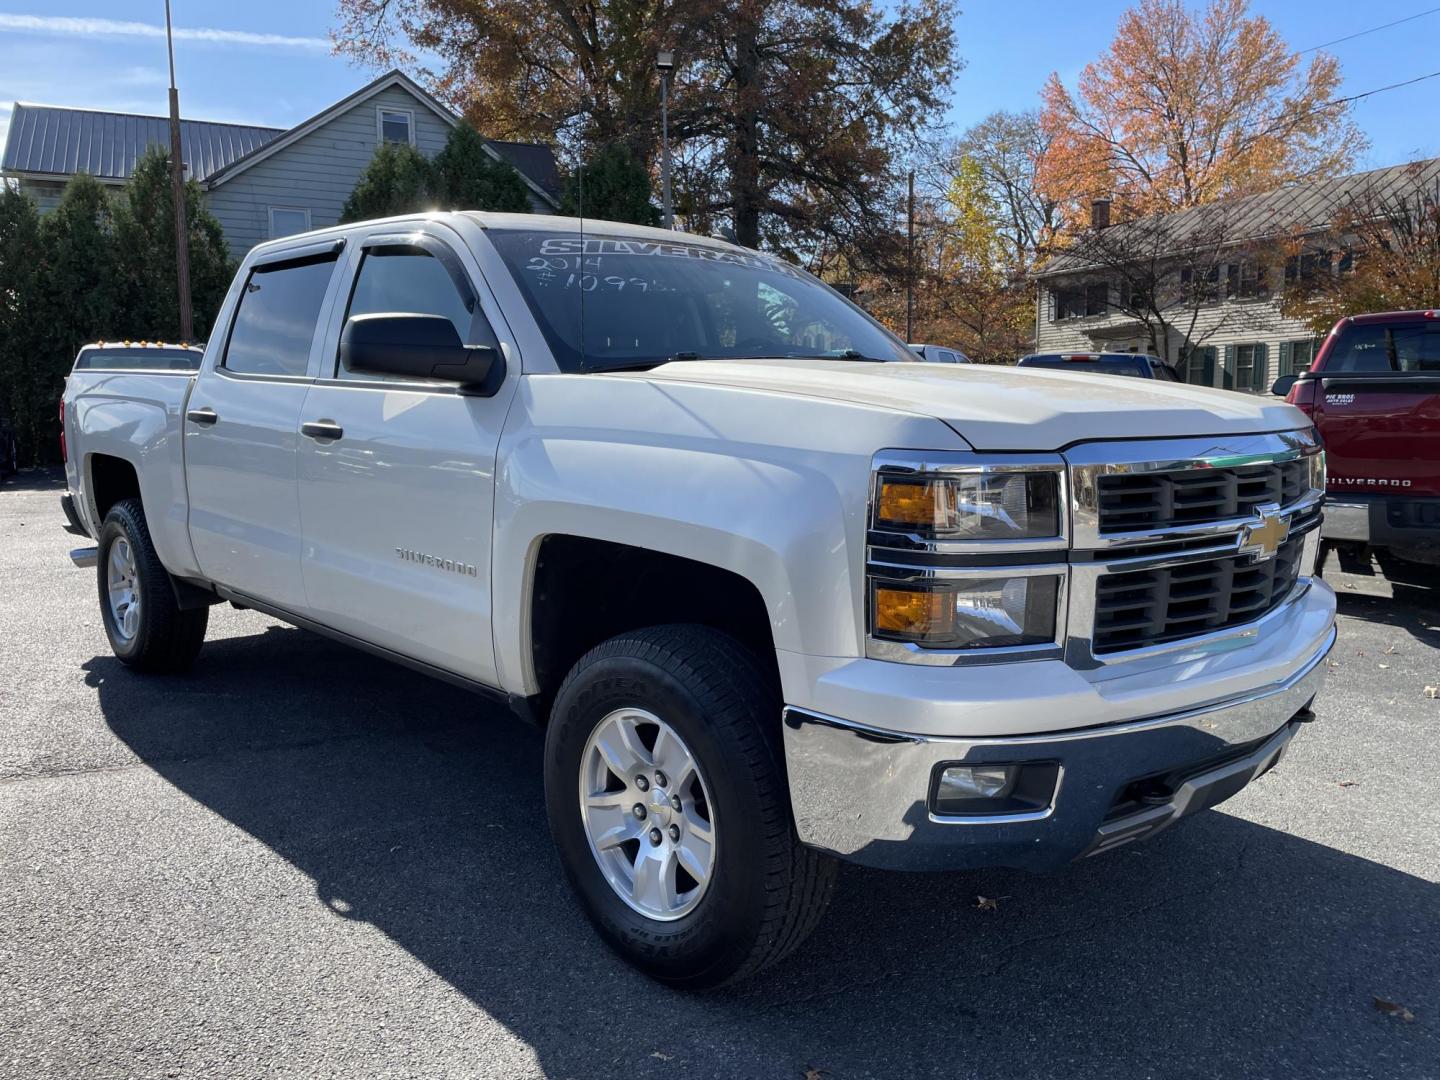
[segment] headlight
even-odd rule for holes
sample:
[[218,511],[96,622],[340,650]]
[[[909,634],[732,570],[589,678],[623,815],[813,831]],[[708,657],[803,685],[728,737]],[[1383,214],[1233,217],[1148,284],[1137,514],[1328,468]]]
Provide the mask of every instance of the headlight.
[[919,476],[880,475],[874,502],[873,526],[878,530],[918,535],[925,539],[974,541],[1039,539],[1060,536],[1060,504],[1058,472],[997,472],[979,470]]
[[1068,575],[1064,461],[1057,455],[985,454],[968,451],[915,454],[884,450],[875,458],[867,537],[867,656],[910,663],[951,665],[967,654],[977,663],[993,661],[1013,649],[1029,658],[1062,654]]
[[943,649],[1011,647],[1054,643],[1060,582],[1059,575],[988,576],[942,579],[920,585],[872,579],[872,629],[877,638]]

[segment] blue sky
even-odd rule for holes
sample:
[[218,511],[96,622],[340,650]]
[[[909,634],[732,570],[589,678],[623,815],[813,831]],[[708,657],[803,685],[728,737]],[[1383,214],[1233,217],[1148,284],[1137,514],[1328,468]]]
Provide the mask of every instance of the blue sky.
[[[184,116],[287,127],[326,107],[367,81],[374,73],[332,55],[327,37],[335,22],[329,0],[248,0],[243,4],[172,0],[175,24],[180,32],[176,60]],[[14,100],[162,114],[167,110],[163,0],[0,0],[0,140]],[[957,23],[957,38],[967,66],[953,88],[952,120],[961,127],[998,108],[1021,109],[1034,105],[1047,73],[1058,70],[1070,85],[1084,64],[1105,46],[1129,0],[1091,0],[1076,6],[1049,0],[970,0]],[[1361,166],[1371,167],[1440,154],[1440,82],[1439,78],[1361,101],[1355,117],[1373,143]],[[1440,69],[1433,43],[1440,39],[1440,11],[1408,23],[1331,47],[1344,66],[1347,96]],[[1427,9],[1426,0],[1373,0],[1363,5],[1337,0],[1256,0],[1252,9],[1268,16],[1295,48],[1306,48]]]

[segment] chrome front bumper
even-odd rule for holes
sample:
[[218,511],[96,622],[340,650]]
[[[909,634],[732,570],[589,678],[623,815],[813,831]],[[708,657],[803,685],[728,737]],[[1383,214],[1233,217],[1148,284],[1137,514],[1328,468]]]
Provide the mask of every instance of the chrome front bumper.
[[[1332,627],[1318,650],[1285,680],[1177,713],[1095,728],[1001,738],[944,738],[884,730],[792,706],[784,712],[784,741],[795,820],[801,841],[858,863],[890,869],[954,869],[999,866],[1046,869],[1156,833],[1187,814],[1226,799],[1277,761],[1320,687],[1335,633]],[[928,805],[934,777],[941,765],[989,763],[1059,762],[1061,774],[1049,808],[1011,815],[941,816]],[[1165,777],[1169,800],[1131,808],[1121,796],[1132,782]]]

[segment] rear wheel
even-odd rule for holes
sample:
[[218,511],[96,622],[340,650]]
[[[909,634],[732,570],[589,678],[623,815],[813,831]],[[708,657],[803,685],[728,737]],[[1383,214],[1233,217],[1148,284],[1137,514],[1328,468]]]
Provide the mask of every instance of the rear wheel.
[[142,671],[177,672],[189,669],[203,643],[208,621],[209,607],[181,610],[168,574],[155,551],[139,499],[129,499],[116,503],[105,517],[99,536],[97,574],[102,620],[113,651],[121,661]]
[[701,626],[664,626],[623,634],[598,646],[576,664],[557,697],[546,740],[546,796],[551,828],[569,877],[601,937],[625,959],[661,982],[688,989],[709,988],[747,976],[783,958],[810,934],[827,905],[835,874],[834,861],[800,844],[792,822],[779,744],[779,697],[757,660],[736,639]]

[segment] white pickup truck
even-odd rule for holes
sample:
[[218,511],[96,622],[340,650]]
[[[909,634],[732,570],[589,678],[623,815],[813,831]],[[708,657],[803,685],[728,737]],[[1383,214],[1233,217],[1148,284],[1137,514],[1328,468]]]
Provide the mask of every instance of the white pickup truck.
[[669,984],[699,989],[743,977],[793,950],[822,914],[839,857],[886,869],[1053,868],[1146,836],[1229,796],[1273,765],[1310,711],[1334,637],[1335,595],[1315,574],[1325,461],[1306,417],[1287,404],[1171,383],[928,363],[840,295],[781,260],[709,239],[587,220],[455,213],[372,222],[264,243],[246,257],[199,361],[160,371],[91,362],[71,374],[63,402],[70,509],[95,544],[72,555],[97,573],[102,620],[115,655],[139,671],[176,671],[196,660],[212,603],[230,600],[474,689],[546,728],[545,787],[551,830],[579,899],[603,937],[630,962]]

